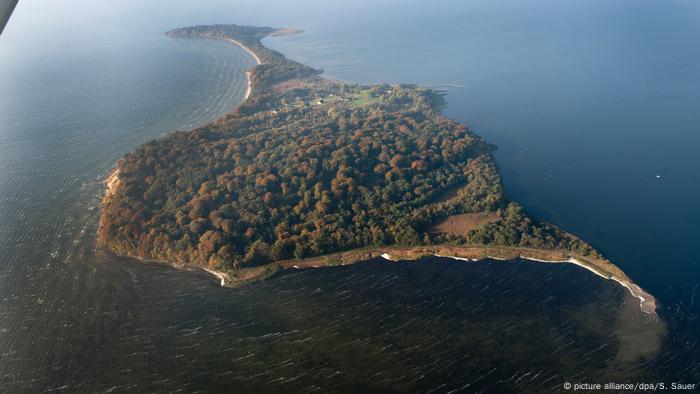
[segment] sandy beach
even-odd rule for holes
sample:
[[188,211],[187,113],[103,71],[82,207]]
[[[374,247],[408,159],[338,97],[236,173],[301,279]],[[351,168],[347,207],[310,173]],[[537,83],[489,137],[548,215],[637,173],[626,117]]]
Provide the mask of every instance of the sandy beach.
[[202,269],[207,272],[213,275],[219,279],[220,279],[220,283],[222,287],[226,285],[226,275],[223,273],[207,268],[203,267]]
[[252,86],[250,78],[250,71],[246,71],[247,83],[247,87],[246,92],[244,98],[244,100],[247,100],[249,97],[252,91]]
[[655,314],[656,306],[655,298],[643,290],[637,285],[635,283],[627,282],[613,276],[608,276],[592,267],[579,261],[572,257],[564,261],[549,261],[530,258],[524,258],[528,260],[549,263],[555,262],[560,263],[571,263],[586,269],[603,278],[612,280],[618,283],[627,289],[633,297],[639,300],[641,310],[645,313],[650,314]]
[[[521,256],[522,259],[532,261],[546,263],[567,263],[574,264],[590,271],[602,278],[614,281],[626,288],[633,297],[639,300],[640,309],[644,313],[651,315],[656,315],[656,303],[655,298],[645,291],[635,283],[628,281],[622,280],[614,276],[608,275],[587,264],[580,261],[573,257],[565,260],[548,260],[529,257]],[[481,260],[480,258],[467,258],[447,255],[433,254],[436,257],[448,258],[468,262],[473,262]],[[382,253],[381,257],[387,260],[396,262],[401,259],[392,256],[388,253]],[[506,261],[510,260],[495,256],[486,256],[486,258],[497,260]]]
[[262,64],[262,63],[257,55],[251,50],[240,42],[236,40],[232,39],[226,39],[229,41],[234,43],[239,46],[251,55],[255,60],[257,64],[258,65]]
[[[240,42],[236,40],[232,39],[226,39],[229,41],[237,45],[243,49],[251,55],[255,60],[257,65],[261,65],[262,63],[259,57],[251,50]],[[250,71],[247,71],[246,73],[248,85],[245,95],[244,100],[248,99],[252,91],[250,76]]]

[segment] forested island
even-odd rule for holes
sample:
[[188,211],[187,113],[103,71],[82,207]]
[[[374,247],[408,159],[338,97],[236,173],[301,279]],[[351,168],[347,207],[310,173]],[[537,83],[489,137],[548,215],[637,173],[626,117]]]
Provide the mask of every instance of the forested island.
[[446,255],[472,259],[490,257],[511,259],[521,257],[546,261],[571,261],[628,287],[650,314],[654,312],[653,297],[643,292],[622,271],[584,241],[530,215],[506,195],[492,153],[495,148],[466,127],[443,116],[444,97],[430,89],[412,85],[364,85],[325,80],[320,71],[291,60],[261,44],[264,36],[289,33],[275,28],[230,25],[184,27],[165,33],[173,37],[200,37],[231,40],[253,54],[259,64],[249,71],[250,94],[236,110],[212,123],[190,131],[177,132],[145,144],[119,160],[107,184],[98,237],[100,246],[119,254],[212,270],[231,284],[247,283],[283,268],[346,264],[380,256],[404,259],[430,255]]

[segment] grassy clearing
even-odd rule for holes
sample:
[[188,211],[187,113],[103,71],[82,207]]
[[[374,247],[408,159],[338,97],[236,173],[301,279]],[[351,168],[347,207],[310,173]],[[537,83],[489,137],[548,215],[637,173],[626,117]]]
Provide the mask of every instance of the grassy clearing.
[[350,105],[355,106],[364,106],[379,102],[382,100],[381,96],[375,96],[372,94],[370,89],[364,89],[359,92],[354,99],[350,101]]

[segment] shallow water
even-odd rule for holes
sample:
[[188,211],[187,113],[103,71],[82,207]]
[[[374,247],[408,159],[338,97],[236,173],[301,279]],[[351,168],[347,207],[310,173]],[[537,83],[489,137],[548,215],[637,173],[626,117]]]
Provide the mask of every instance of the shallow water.
[[[55,389],[74,391],[183,391],[238,389],[277,391],[299,389],[448,391],[452,389],[534,391],[559,388],[567,380],[629,381],[671,379],[697,381],[698,318],[696,248],[698,210],[691,205],[697,156],[685,151],[698,146],[694,128],[700,124],[686,104],[696,102],[697,52],[684,50],[694,43],[693,3],[650,1],[605,3],[574,1],[552,8],[540,2],[441,2],[428,9],[417,2],[373,4],[368,16],[368,4],[275,2],[273,6],[213,1],[207,9],[191,2],[103,5],[73,3],[66,7],[25,1],[0,38],[0,226],[0,391]],[[497,156],[509,191],[530,209],[593,242],[645,288],[660,299],[669,334],[637,313],[622,288],[575,266],[501,262],[463,263],[438,260],[397,264],[373,262],[350,267],[288,272],[244,289],[222,289],[210,275],[136,263],[93,250],[102,180],[116,159],[139,144],[177,129],[187,129],[221,116],[242,100],[246,85],[244,72],[254,62],[243,51],[227,42],[167,39],[160,34],[173,27],[217,21],[307,28],[303,35],[265,40],[267,44],[302,62],[327,70],[328,76],[362,82],[417,82],[426,85],[450,85],[447,113],[499,145]],[[653,25],[676,23],[655,36],[632,35],[634,25],[619,25],[620,12],[631,10]],[[678,43],[660,46],[664,57],[644,58],[647,38]],[[647,71],[622,67],[626,58],[647,66]]]

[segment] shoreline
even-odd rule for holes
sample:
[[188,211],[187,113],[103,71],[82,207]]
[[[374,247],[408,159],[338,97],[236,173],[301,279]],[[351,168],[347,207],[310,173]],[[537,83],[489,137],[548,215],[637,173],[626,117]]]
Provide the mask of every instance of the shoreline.
[[246,74],[247,82],[247,87],[246,92],[244,97],[244,101],[247,100],[252,92],[252,85],[250,77],[251,73],[250,71],[246,71],[245,74]]
[[[218,271],[208,268],[204,265],[189,265],[194,269],[202,269],[220,280],[221,286],[236,287],[264,279],[282,269],[295,269],[316,268],[355,264],[380,257],[392,261],[416,260],[428,256],[442,257],[465,261],[476,261],[488,258],[493,259],[511,261],[519,259],[550,263],[571,263],[582,267],[605,279],[614,280],[627,289],[633,297],[639,300],[641,312],[656,316],[656,302],[653,296],[646,292],[629,278],[619,267],[602,257],[585,257],[566,250],[551,250],[476,244],[472,245],[456,246],[444,244],[405,247],[399,246],[367,247],[302,259],[296,259],[272,262],[259,266]],[[240,47],[253,57],[257,65],[246,71],[248,85],[245,95],[244,102],[248,100],[253,90],[251,78],[257,66],[263,64],[255,52],[240,41],[226,36],[224,39]],[[105,181],[106,187],[103,204],[113,197],[116,191],[120,186],[119,171],[116,167]],[[147,261],[164,263],[177,268],[183,266],[167,261],[147,258]],[[126,253],[125,256],[139,258]],[[262,48],[261,57],[266,54]]]
[[229,276],[225,274],[225,273],[204,267],[202,267],[203,270],[213,275],[219,279],[220,279],[220,284],[223,288],[226,284],[226,279]]
[[[567,259],[563,260],[549,260],[523,256],[518,256],[523,259],[537,262],[552,263],[568,263],[577,265],[592,272],[602,278],[612,280],[626,288],[633,297],[639,300],[640,308],[642,312],[652,315],[656,315],[656,302],[654,297],[628,278],[620,269],[609,262],[606,262],[614,267],[622,273],[623,277],[619,278],[612,274],[607,275],[589,264],[587,264],[571,256]],[[259,66],[262,64],[258,56],[249,48],[244,45],[239,41],[228,37],[227,40],[239,46],[251,55]],[[250,78],[251,72],[247,71],[246,73],[248,84],[244,100],[248,99],[252,91],[252,86]],[[472,259],[455,256],[433,254],[433,256],[451,258],[451,259],[467,261],[478,261],[481,259]],[[221,279],[221,285],[224,286],[225,282],[221,273],[205,268],[206,271],[211,273]],[[394,262],[402,259],[394,259],[390,254],[385,252],[378,256]],[[513,259],[506,259],[495,256],[486,256],[486,258],[508,261]],[[299,265],[293,265],[292,268],[299,268]],[[545,254],[548,251],[540,251]],[[267,265],[273,265],[278,263],[272,263]],[[312,268],[323,267],[323,265]]]
[[[256,54],[249,48],[237,40],[229,38],[224,39],[233,43],[241,48],[253,57],[255,61],[257,66],[261,65],[262,63],[260,59],[257,54]],[[246,92],[244,97],[244,101],[247,100],[252,92],[252,85],[250,77],[251,73],[249,70],[245,72],[247,80],[247,87]]]
[[573,257],[568,260],[562,261],[549,261],[523,257],[527,260],[546,263],[568,263],[576,265],[588,270],[600,277],[604,279],[612,280],[616,282],[627,289],[631,296],[639,300],[640,309],[644,313],[652,315],[656,315],[656,301],[654,297],[630,280],[622,280],[613,276],[612,277],[608,277],[594,268],[585,264]]
[[254,59],[256,61],[257,65],[261,65],[262,63],[259,58],[254,52],[239,41],[234,39],[228,38],[225,40],[232,42],[240,47],[250,54]]
[[[403,260],[415,260],[428,256],[432,256],[467,262],[473,262],[485,259],[512,261],[519,258],[530,261],[554,264],[559,263],[567,263],[579,266],[606,280],[612,280],[627,289],[631,296],[639,300],[639,305],[642,312],[649,315],[656,315],[656,299],[626,276],[622,270],[607,260],[593,263],[582,257],[577,258],[567,251],[530,249],[510,247],[470,246],[433,245],[409,247],[389,246],[380,249],[363,248],[303,259],[279,261],[256,267],[240,270],[246,272],[242,275],[232,275],[228,272],[215,270],[205,267],[200,268],[220,280],[220,287],[228,286],[235,287],[263,279],[280,269],[298,269],[321,268],[342,265],[350,265],[367,261],[379,257],[389,261],[396,262]],[[113,196],[120,184],[119,169],[115,167],[104,180],[105,188],[103,203]],[[165,264],[177,268],[177,264],[163,260],[147,260]],[[430,253],[437,250],[445,250],[453,253]],[[560,258],[545,258],[557,254]],[[142,258],[126,255],[143,261]]]
[[[614,281],[628,290],[629,294],[634,298],[638,299],[641,311],[652,316],[656,314],[656,305],[655,298],[643,290],[637,285],[629,280],[623,280],[612,276],[608,276],[591,266],[580,261],[571,256],[568,260],[547,260],[521,256],[522,260],[553,264],[562,263],[560,264],[569,263],[581,267],[604,279]],[[480,259],[474,259],[462,258],[451,256],[433,255],[435,256],[470,262],[480,261]],[[513,261],[491,256],[487,256],[486,258],[504,261]]]
[[601,278],[614,281],[628,290],[629,294],[639,301],[640,312],[656,317],[656,300],[652,295],[645,291],[622,272],[617,266],[606,260],[595,260],[564,251],[532,249],[507,247],[471,246],[432,245],[411,247],[389,246],[381,248],[370,248],[358,249],[304,259],[280,261],[248,269],[245,275],[240,280],[222,272],[204,269],[220,279],[222,274],[227,276],[230,280],[225,285],[234,287],[268,277],[270,270],[303,269],[319,268],[350,265],[360,263],[380,257],[388,261],[394,262],[414,260],[431,256],[469,262],[474,262],[488,259],[506,261],[513,261],[518,259],[553,264],[574,264],[590,271]]
[[120,183],[119,176],[120,171],[119,171],[118,167],[115,167],[103,182],[105,185],[105,193],[104,198],[110,197],[114,194]]

